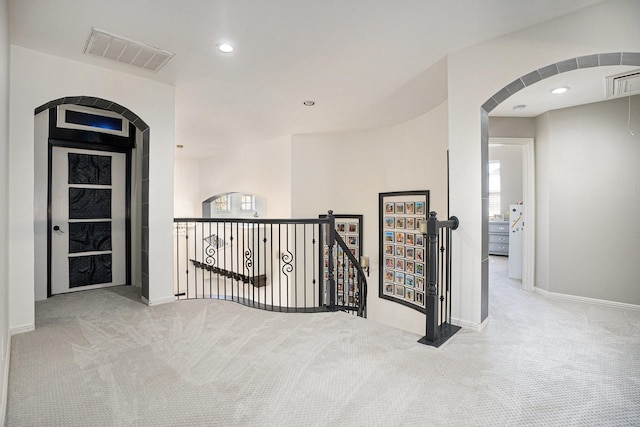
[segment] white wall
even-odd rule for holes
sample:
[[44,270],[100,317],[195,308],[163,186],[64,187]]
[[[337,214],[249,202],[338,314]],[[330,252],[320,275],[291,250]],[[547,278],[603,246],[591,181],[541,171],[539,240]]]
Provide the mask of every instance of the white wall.
[[489,146],[489,160],[500,160],[500,177],[501,191],[500,193],[501,211],[504,215],[508,211],[511,204],[517,204],[523,201],[523,148],[519,145],[505,145],[501,146]]
[[453,297],[453,317],[473,325],[479,325],[483,320],[481,313],[481,268],[488,265],[488,261],[482,257],[482,217],[483,201],[481,197],[480,107],[495,93],[519,77],[544,66],[568,59],[589,54],[626,51],[640,51],[640,28],[637,24],[637,18],[640,14],[640,3],[636,0],[621,0],[602,3],[575,13],[458,51],[450,55],[448,64],[449,108],[449,142],[451,165],[451,212],[459,217],[461,226],[454,235],[453,269],[456,273],[453,278],[453,288],[460,290]]
[[188,218],[201,217],[201,213],[200,186],[200,160],[180,157],[179,151],[175,159],[174,170],[174,217],[179,218]]
[[[238,192],[248,194],[255,194],[266,200],[266,218],[290,218],[292,214],[291,207],[291,136],[246,146],[230,147],[228,151],[201,161],[199,166],[200,172],[200,192],[199,203],[215,195],[228,192]],[[196,216],[201,217],[201,205],[199,205]]]
[[410,121],[395,126],[363,132],[315,135],[293,135],[292,140],[292,213],[294,217],[316,217],[330,209],[337,214],[363,214],[363,255],[369,255],[371,264],[368,298],[368,318],[423,335],[425,334],[425,316],[417,311],[378,297],[379,262],[378,255],[378,195],[383,192],[417,190],[430,190],[430,209],[438,212],[440,219],[445,219],[447,202],[446,197],[447,103],[444,102],[428,113]]
[[9,303],[8,274],[8,189],[9,185],[8,174],[9,118],[9,47],[7,5],[6,0],[0,0],[0,382],[0,425],[4,425],[7,393],[9,354]]
[[83,95],[104,98],[121,104],[140,116],[150,127],[150,182],[149,201],[151,209],[149,214],[150,282],[149,301],[153,303],[172,300],[173,286],[171,282],[173,261],[172,252],[173,176],[166,171],[173,171],[174,121],[174,87],[133,76],[45,54],[11,45],[11,89],[10,110],[11,118],[9,160],[10,203],[9,216],[10,227],[9,240],[12,250],[9,258],[10,270],[10,323],[12,331],[18,332],[33,329],[34,321],[34,109],[46,102],[67,96]]
[[536,161],[540,179],[549,185],[545,185],[547,203],[538,206],[538,217],[547,226],[538,229],[537,242],[547,240],[550,245],[537,251],[537,260],[543,258],[550,271],[544,289],[553,292],[632,304],[640,304],[640,289],[638,285],[640,270],[640,187],[640,95],[631,99],[631,122],[636,128],[635,137],[628,131],[629,99],[625,98],[548,112],[539,118],[541,130],[535,143],[540,147]]

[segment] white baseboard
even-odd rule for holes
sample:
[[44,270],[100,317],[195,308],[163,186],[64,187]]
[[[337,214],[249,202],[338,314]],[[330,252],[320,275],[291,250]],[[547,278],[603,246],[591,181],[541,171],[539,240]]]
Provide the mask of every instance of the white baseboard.
[[451,318],[451,323],[456,326],[459,326],[463,328],[472,330],[478,332],[480,332],[485,328],[489,321],[489,317],[487,317],[483,322],[478,324],[478,323],[469,322],[464,320],[453,318]]
[[175,302],[175,296],[170,296],[162,298],[161,298],[150,301],[144,297],[141,297],[143,302],[147,305],[149,306],[153,306],[163,304]]
[[9,332],[11,336],[24,333],[35,331],[35,324],[27,324],[29,325],[24,325],[12,328],[11,327]]
[[562,300],[572,301],[604,306],[635,311],[640,311],[640,305],[598,299],[566,294],[551,292],[535,286],[534,291],[548,298]]
[[8,381],[9,377],[10,357],[10,348],[11,340],[8,336],[6,346],[6,351],[4,355],[4,368],[2,381],[2,392],[0,404],[0,426],[4,426],[6,419],[6,414],[8,395]]

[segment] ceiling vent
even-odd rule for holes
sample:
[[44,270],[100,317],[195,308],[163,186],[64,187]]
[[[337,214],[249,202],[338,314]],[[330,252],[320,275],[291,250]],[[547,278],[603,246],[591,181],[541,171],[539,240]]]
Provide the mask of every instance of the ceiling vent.
[[89,38],[85,47],[84,53],[104,58],[123,63],[154,72],[160,70],[175,54],[147,45],[105,32],[96,28],[92,28]]
[[640,94],[640,69],[612,76],[608,76],[605,80],[606,84],[607,98],[614,97],[631,96],[636,94]]

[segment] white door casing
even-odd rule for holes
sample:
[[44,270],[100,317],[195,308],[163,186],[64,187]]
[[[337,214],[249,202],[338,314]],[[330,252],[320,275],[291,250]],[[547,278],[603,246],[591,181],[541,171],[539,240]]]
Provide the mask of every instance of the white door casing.
[[[126,283],[126,155],[122,153],[80,149],[54,146],[52,150],[51,193],[51,294],[55,294],[127,284]],[[110,156],[111,170],[111,180],[109,185],[81,184],[69,184],[69,153],[82,154],[92,156]],[[111,190],[111,207],[110,218],[69,219],[69,200],[70,189],[92,189]],[[69,253],[70,229],[72,223],[110,223],[111,229],[111,249]],[[85,284],[70,284],[70,258],[83,257],[87,260],[100,255],[105,256],[111,256],[111,280]]]

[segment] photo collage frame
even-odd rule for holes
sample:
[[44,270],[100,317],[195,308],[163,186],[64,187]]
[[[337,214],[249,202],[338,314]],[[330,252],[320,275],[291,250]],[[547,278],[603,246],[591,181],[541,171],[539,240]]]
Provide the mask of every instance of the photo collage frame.
[[[355,295],[358,291],[358,272],[340,246],[336,245],[334,249],[333,257],[334,267],[336,275],[336,305],[356,309],[358,302]],[[362,239],[363,215],[338,215],[334,215],[336,230],[337,233],[347,245],[349,249],[356,259],[359,260],[361,255]],[[321,297],[325,304],[329,304],[329,298],[328,294],[329,286],[329,267],[328,258],[329,254],[328,239],[328,229],[326,225],[321,228],[322,251],[320,254],[321,277],[323,282],[322,293]],[[327,215],[319,215],[322,219]]]
[[426,251],[425,238],[420,232],[420,224],[425,221],[429,210],[429,190],[417,191],[379,193],[380,243],[379,253],[380,265],[379,296],[384,299],[389,299],[420,311],[425,312],[426,268]]

